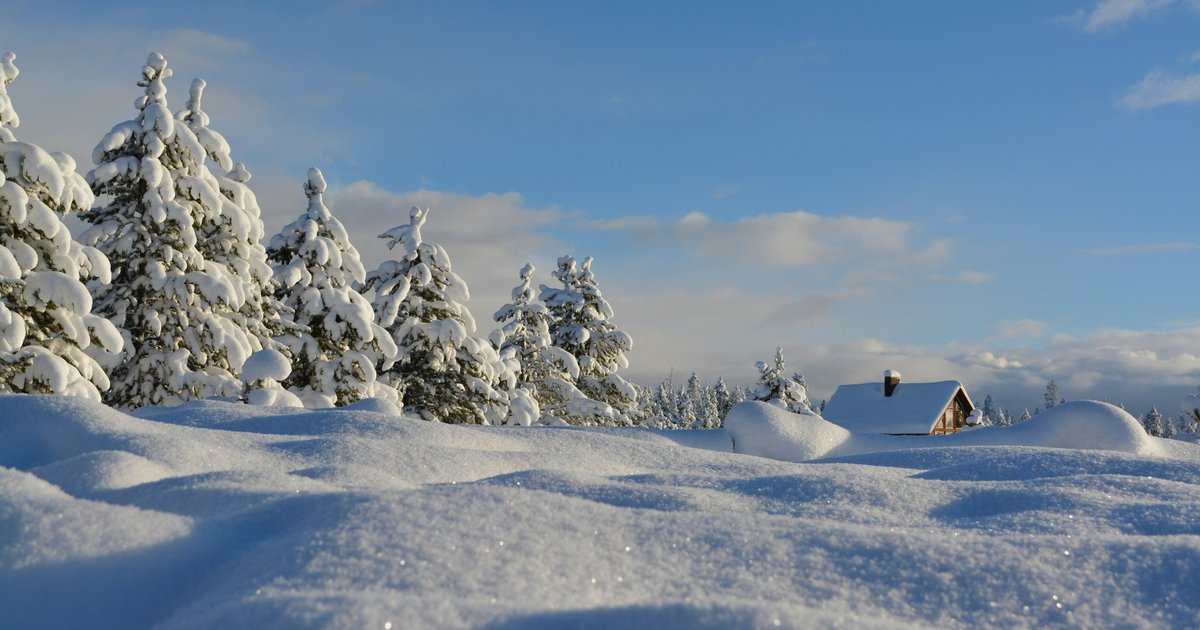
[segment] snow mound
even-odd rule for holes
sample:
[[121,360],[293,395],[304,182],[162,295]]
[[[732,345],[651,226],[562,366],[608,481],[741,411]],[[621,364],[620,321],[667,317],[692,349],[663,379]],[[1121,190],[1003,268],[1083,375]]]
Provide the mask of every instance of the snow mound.
[[733,442],[734,452],[796,462],[832,457],[915,448],[990,446],[1015,446],[1105,450],[1161,457],[1176,454],[1180,449],[1146,433],[1139,422],[1122,409],[1107,403],[1095,401],[1072,401],[1053,407],[1027,422],[1007,427],[987,427],[944,436],[899,436],[851,432],[814,414],[797,414],[765,403],[750,401],[736,405],[725,420],[725,428]]
[[98,490],[106,490],[126,488],[156,481],[176,475],[175,471],[162,464],[128,452],[112,450],[98,450],[32,469],[33,473],[73,494],[88,494]]
[[730,435],[734,452],[749,454],[788,461],[804,461],[822,457],[853,438],[851,432],[827,421],[815,414],[793,413],[785,409],[759,401],[747,401],[735,405],[728,414],[724,423],[726,432]]

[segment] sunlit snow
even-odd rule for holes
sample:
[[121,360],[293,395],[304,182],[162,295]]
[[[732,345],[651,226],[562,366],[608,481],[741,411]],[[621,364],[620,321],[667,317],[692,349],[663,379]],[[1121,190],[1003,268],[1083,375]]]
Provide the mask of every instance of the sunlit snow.
[[728,430],[662,432],[631,428],[488,427],[440,424],[400,417],[393,403],[368,399],[345,408],[311,411],[207,401],[139,410],[134,417],[73,397],[0,396],[0,625],[6,628],[259,627],[433,628],[618,627],[1196,627],[1200,604],[1200,446],[1145,436],[1121,410],[1099,403],[1070,403],[1017,427],[977,429],[946,438],[873,436],[851,433],[815,417],[748,402],[731,413]]

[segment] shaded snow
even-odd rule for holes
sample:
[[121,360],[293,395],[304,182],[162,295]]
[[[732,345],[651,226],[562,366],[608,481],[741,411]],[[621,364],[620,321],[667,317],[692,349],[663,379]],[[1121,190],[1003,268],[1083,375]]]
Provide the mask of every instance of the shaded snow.
[[[4,395],[0,429],[0,604],[5,628],[64,627],[82,621],[101,628],[283,627],[657,627],[1195,627],[1200,612],[1200,447],[1132,434],[1126,417],[1099,403],[1068,403],[1018,427],[925,438],[854,434],[819,419],[756,403],[739,406],[727,430],[662,432],[637,429],[525,428],[444,425],[403,418],[393,404],[368,399],[351,408],[306,411],[206,401],[139,410],[138,419],[83,400]],[[802,464],[748,456],[744,452],[788,458],[825,457]]]

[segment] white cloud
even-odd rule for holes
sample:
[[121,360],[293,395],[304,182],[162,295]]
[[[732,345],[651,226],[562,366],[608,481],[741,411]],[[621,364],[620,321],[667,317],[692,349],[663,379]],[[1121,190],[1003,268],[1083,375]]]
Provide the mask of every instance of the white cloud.
[[713,191],[712,195],[714,199],[720,199],[728,197],[740,192],[741,188],[738,184],[728,183],[730,184],[725,184],[718,187]]
[[1160,68],[1154,68],[1144,77],[1142,81],[1128,89],[1124,95],[1117,101],[1117,107],[1131,111],[1138,111],[1173,104],[1179,104],[1200,101],[1200,74],[1174,75]]
[[970,270],[964,270],[957,273],[955,279],[962,283],[976,285],[985,283],[994,279],[994,274]]
[[697,212],[687,215],[669,230],[671,236],[687,246],[695,255],[714,258],[745,266],[780,269],[844,263],[893,270],[913,264],[929,265],[943,263],[949,252],[949,243],[942,241],[931,243],[922,248],[913,246],[908,236],[912,224],[891,220],[850,216],[825,217],[801,211],[743,217],[733,221],[716,220]]
[[1140,254],[1167,253],[1174,253],[1190,251],[1200,249],[1200,244],[1185,242],[1123,246],[1089,249],[1087,253],[1097,256],[1106,256]]
[[996,324],[995,328],[998,335],[1003,338],[1007,339],[1020,338],[1037,339],[1043,337],[1050,328],[1050,324],[1046,322],[1025,318],[1026,319],[1009,320],[1005,320]]
[[1080,10],[1069,16],[1060,19],[1065,22],[1071,24],[1086,32],[1094,33],[1116,28],[1136,19],[1144,18],[1158,11],[1169,7],[1175,4],[1175,0],[1101,0],[1090,11]]

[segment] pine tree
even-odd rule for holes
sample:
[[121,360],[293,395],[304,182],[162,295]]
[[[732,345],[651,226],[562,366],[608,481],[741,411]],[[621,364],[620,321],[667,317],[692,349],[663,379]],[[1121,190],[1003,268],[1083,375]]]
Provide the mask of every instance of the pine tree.
[[806,388],[794,379],[786,376],[786,366],[783,356],[783,351],[780,346],[776,351],[774,363],[758,362],[756,366],[760,374],[754,393],[754,399],[766,402],[773,402],[797,413],[811,413]]
[[520,283],[512,291],[512,302],[499,309],[494,315],[494,320],[501,324],[501,328],[493,333],[492,342],[502,356],[510,352],[517,358],[520,367],[518,378],[519,386],[532,392],[544,417],[561,419],[573,424],[582,424],[586,418],[595,415],[594,410],[601,404],[590,400],[573,384],[580,374],[578,364],[573,355],[552,345],[549,330],[549,313],[544,305],[534,301],[534,292],[531,286],[531,277],[535,267],[527,263],[520,271]]
[[[577,267],[575,259],[569,255],[558,259],[554,277],[562,283],[562,288],[552,288],[542,285],[539,297],[547,306],[551,315],[550,332],[555,345],[575,356],[581,371],[576,385],[588,398],[612,406],[614,420],[620,424],[631,424],[637,420],[637,390],[617,374],[618,370],[629,367],[625,353],[632,349],[632,340],[629,335],[616,328],[610,321],[613,316],[612,308],[602,295],[591,269],[592,258],[587,258]],[[595,423],[606,423],[607,418],[599,417],[591,419]]]
[[1152,407],[1152,409],[1143,416],[1142,423],[1145,430],[1149,435],[1159,437],[1163,436],[1164,431],[1163,418],[1156,408]]
[[100,391],[108,388],[109,381],[101,366],[87,352],[92,351],[101,355],[121,350],[120,333],[105,319],[91,313],[92,299],[83,282],[93,279],[106,283],[110,278],[109,262],[99,251],[74,241],[63,220],[68,213],[81,211],[91,205],[94,198],[84,179],[76,173],[74,160],[65,154],[52,154],[35,145],[17,141],[13,130],[20,124],[6,88],[19,74],[13,53],[6,53],[0,61],[0,392],[71,394],[100,401]]
[[228,283],[236,292],[234,298],[239,306],[227,315],[238,327],[248,331],[253,349],[279,347],[272,338],[285,332],[285,310],[274,296],[276,288],[263,242],[265,231],[256,197],[248,185],[251,175],[242,163],[233,161],[229,144],[223,136],[209,127],[210,118],[202,108],[203,92],[207,84],[201,79],[194,79],[185,108],[175,114],[197,137],[209,161],[207,167],[213,183],[226,200],[220,202],[220,212],[208,214],[197,229],[197,248],[207,261],[206,273],[226,278]]
[[109,373],[112,385],[103,399],[113,406],[168,405],[205,396],[237,396],[241,390],[237,370],[254,349],[248,334],[227,316],[240,306],[238,292],[225,274],[216,273],[197,248],[197,227],[218,217],[224,200],[204,163],[205,151],[194,133],[169,113],[163,80],[172,74],[167,62],[158,53],[151,53],[138,84],[146,93],[136,101],[137,117],[114,127],[101,141],[92,154],[96,167],[86,176],[93,192],[104,201],[81,213],[82,220],[94,224],[82,237],[106,255],[115,271],[110,284],[93,284],[95,312],[109,318],[122,332],[125,344],[121,362]]
[[1026,408],[1023,412],[1018,421],[1019,422],[1024,422],[1029,421],[1032,417],[1028,408]]
[[987,426],[1000,424],[1001,416],[999,409],[997,408],[991,395],[986,396],[981,409],[983,416],[983,425]]
[[1045,393],[1043,398],[1045,402],[1044,407],[1045,409],[1049,409],[1062,403],[1064,400],[1060,397],[1059,388],[1057,384],[1054,380],[1050,380],[1047,384]]
[[325,180],[319,169],[310,168],[304,189],[309,202],[306,211],[271,239],[267,252],[279,284],[276,297],[288,311],[294,313],[294,322],[304,330],[283,335],[281,339],[291,356],[294,368],[283,384],[311,407],[345,405],[370,396],[399,399],[394,389],[376,384],[376,365],[388,367],[397,350],[389,334],[376,324],[371,304],[352,287],[366,278],[358,253],[342,224],[324,204]]
[[377,323],[387,330],[398,349],[395,363],[389,367],[381,366],[381,378],[403,392],[405,406],[428,420],[476,424],[501,423],[508,417],[509,393],[516,385],[516,376],[488,341],[475,337],[475,322],[465,303],[469,298],[468,285],[452,270],[449,255],[440,245],[423,241],[421,231],[429,210],[413,207],[408,222],[381,235],[392,249],[398,243],[402,245],[399,259],[385,262],[368,276],[360,290],[374,292]]
[[733,393],[729,390],[727,385],[722,378],[718,378],[716,385],[714,387],[714,395],[717,412],[718,422],[717,426],[722,425],[724,419],[733,405]]

